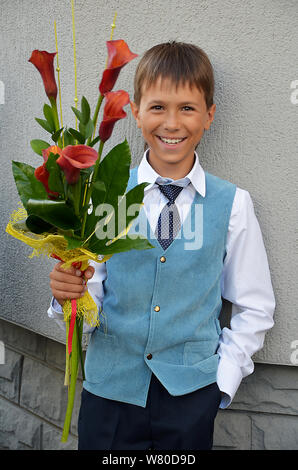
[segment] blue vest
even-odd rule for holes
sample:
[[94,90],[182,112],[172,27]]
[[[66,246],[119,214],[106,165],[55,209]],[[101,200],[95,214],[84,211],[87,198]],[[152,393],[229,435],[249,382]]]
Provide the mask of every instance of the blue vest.
[[[104,282],[103,314],[100,327],[92,333],[86,355],[84,388],[95,395],[145,407],[152,371],[171,395],[181,395],[189,393],[216,381],[219,356],[216,352],[221,330],[218,318],[222,307],[221,290],[221,279],[230,215],[236,189],[236,185],[205,172],[206,182],[206,194],[204,198],[197,192],[180,231],[171,245],[164,251],[153,234],[143,208],[129,233],[139,233],[140,221],[145,219],[146,236],[155,248],[144,250],[134,250],[113,255],[106,263],[107,278]],[[130,171],[127,191],[137,185],[137,167]],[[195,225],[197,242],[189,238]]]

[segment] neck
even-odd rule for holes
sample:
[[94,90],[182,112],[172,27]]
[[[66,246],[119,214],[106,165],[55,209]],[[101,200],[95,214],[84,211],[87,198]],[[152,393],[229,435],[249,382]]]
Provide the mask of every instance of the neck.
[[176,162],[173,163],[169,162],[162,162],[153,158],[149,150],[147,154],[147,160],[151,167],[162,177],[166,178],[170,178],[174,180],[178,180],[183,178],[188,175],[192,168],[195,162],[195,155],[193,155],[193,159],[190,161],[183,161],[178,163]]

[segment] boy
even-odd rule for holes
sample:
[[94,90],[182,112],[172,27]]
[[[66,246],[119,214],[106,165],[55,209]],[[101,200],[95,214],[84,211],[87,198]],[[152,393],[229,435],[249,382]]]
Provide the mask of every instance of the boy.
[[[139,166],[131,171],[127,190],[144,181],[151,183],[145,188],[144,201],[146,235],[156,248],[147,250],[116,254],[107,263],[90,267],[86,273],[90,293],[103,309],[105,321],[92,334],[86,356],[84,385],[79,420],[79,449],[106,449],[135,450],[140,449],[191,450],[212,449],[214,421],[219,407],[225,408],[230,404],[243,377],[253,372],[252,355],[262,347],[266,331],[272,327],[275,303],[264,245],[249,193],[228,182],[203,171],[195,150],[205,131],[209,129],[214,117],[216,106],[213,102],[214,79],[212,67],[206,54],[197,46],[173,41],[155,46],[145,53],[136,70],[134,102],[130,107],[148,147]],[[83,292],[82,278],[74,269],[64,272],[58,263],[50,274],[53,297],[62,305],[65,298],[78,298]],[[230,328],[221,329],[218,319],[222,304],[221,296],[233,303]],[[49,309],[49,316],[62,319],[55,301]],[[195,243],[189,243],[189,227],[194,224]]]

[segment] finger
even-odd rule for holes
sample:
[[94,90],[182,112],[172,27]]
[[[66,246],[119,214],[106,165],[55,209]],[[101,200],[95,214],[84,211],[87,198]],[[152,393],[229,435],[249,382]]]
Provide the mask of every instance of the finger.
[[75,275],[66,273],[67,272],[55,271],[55,270],[50,273],[50,279],[53,281],[64,282],[65,284],[69,284],[82,285],[83,283],[83,278]]
[[63,282],[59,282],[55,280],[56,281],[51,281],[50,284],[52,291],[65,292],[74,293],[78,293],[80,294],[86,291],[87,287],[82,284],[79,285],[75,284],[71,284]]
[[72,274],[72,275],[76,275],[76,273],[77,269],[72,266],[71,266],[67,268],[63,267],[64,262],[60,262],[55,265],[54,270],[58,272]]
[[85,293],[77,293],[65,291],[58,291],[52,290],[52,293],[53,295],[58,301],[63,300],[68,300],[77,299],[81,298],[84,294]]
[[95,270],[95,268],[91,266],[90,266],[85,270],[84,275],[87,279],[91,279],[93,277]]

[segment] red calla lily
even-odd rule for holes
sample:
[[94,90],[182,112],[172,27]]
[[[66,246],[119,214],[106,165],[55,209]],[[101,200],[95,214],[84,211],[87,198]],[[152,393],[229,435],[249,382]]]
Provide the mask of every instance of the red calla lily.
[[65,175],[66,179],[69,184],[75,184],[79,180],[80,174],[80,169],[88,168],[94,165],[98,157],[98,154],[96,150],[88,146],[84,145],[69,145],[62,150],[61,156],[57,159],[57,163],[62,169]]
[[54,145],[52,146],[51,146],[46,149],[42,150],[43,160],[44,158],[44,164],[36,169],[34,175],[35,173],[35,176],[44,186],[51,199],[55,198],[60,194],[58,193],[50,190],[48,183],[49,175],[49,173],[45,165],[47,161],[50,154],[50,153],[62,155],[62,151],[58,146]]
[[42,150],[42,154],[44,161],[44,163],[46,163],[50,154],[50,153],[62,155],[62,151],[58,146],[54,145],[52,145],[46,149]]
[[121,68],[133,59],[139,55],[131,52],[126,42],[122,40],[114,40],[106,42],[108,51],[108,61],[106,70],[103,73],[101,82],[99,86],[99,90],[102,95],[112,90],[114,86],[120,72]]
[[36,169],[34,173],[35,176],[37,180],[39,180],[44,186],[50,198],[50,199],[54,199],[59,196],[59,193],[55,192],[50,190],[48,183],[49,177],[49,173],[45,166],[45,162],[43,165],[37,168]]
[[55,79],[54,67],[53,63],[56,53],[49,53],[46,51],[33,50],[31,57],[28,61],[32,63],[37,69],[40,73],[43,81],[46,93],[49,99],[53,97],[56,101],[57,95],[57,87]]
[[123,110],[123,106],[127,105],[130,102],[129,95],[125,90],[121,90],[114,92],[109,92],[105,94],[106,101],[104,109],[103,118],[99,130],[99,135],[102,142],[104,142],[109,139],[112,133],[115,123],[119,120],[127,116],[126,112]]

